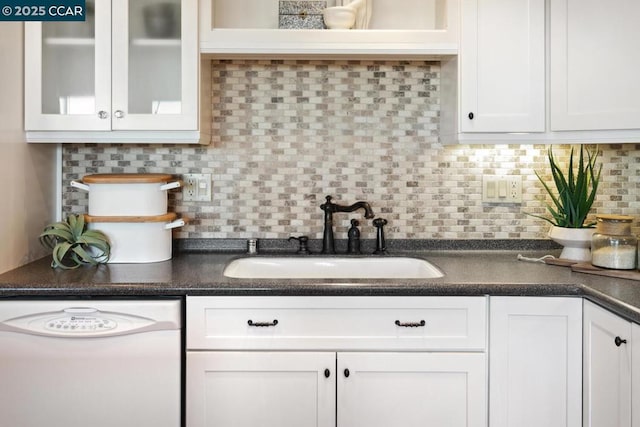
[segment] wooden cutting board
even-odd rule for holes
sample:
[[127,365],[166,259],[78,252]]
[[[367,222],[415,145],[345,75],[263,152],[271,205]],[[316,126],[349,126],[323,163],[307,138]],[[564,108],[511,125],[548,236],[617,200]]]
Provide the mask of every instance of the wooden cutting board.
[[580,261],[571,260],[559,258],[547,258],[543,261],[547,264],[551,265],[555,265],[569,267],[575,264],[580,263]]
[[544,260],[545,264],[552,265],[571,267],[572,271],[603,276],[620,278],[640,281],[640,271],[636,270],[618,270],[601,268],[585,262],[556,258],[549,258]]
[[572,271],[597,275],[620,278],[640,281],[640,272],[637,270],[622,270],[606,269],[594,266],[589,263],[578,263],[571,265]]

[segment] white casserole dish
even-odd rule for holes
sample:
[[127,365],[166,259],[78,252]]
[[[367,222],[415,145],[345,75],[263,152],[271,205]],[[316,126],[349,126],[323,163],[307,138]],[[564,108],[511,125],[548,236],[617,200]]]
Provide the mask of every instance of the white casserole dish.
[[172,256],[172,229],[185,225],[184,219],[176,219],[176,213],[168,213],[163,215],[142,217],[110,216],[103,217],[85,215],[85,219],[89,229],[100,230],[108,237],[111,247],[111,256],[108,263],[149,263],[169,260]]
[[172,181],[173,177],[168,174],[97,174],[85,176],[81,182],[71,180],[71,186],[89,192],[88,214],[95,216],[150,216],[167,214],[167,190],[181,187],[181,182],[177,180]]

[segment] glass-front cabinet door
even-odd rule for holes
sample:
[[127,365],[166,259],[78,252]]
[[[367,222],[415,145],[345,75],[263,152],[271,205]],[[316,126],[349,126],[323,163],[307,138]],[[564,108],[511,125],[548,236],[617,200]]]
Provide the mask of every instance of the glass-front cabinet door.
[[[96,135],[110,135],[103,131],[132,131],[131,135],[141,135],[139,131],[198,131],[198,69],[199,59],[197,35],[197,0],[86,0],[86,22],[30,22],[25,24],[25,130],[37,135],[41,131],[101,131]],[[94,141],[95,134],[89,134],[88,141]]]
[[[198,60],[197,31],[194,27],[197,22],[197,3],[193,0],[113,0],[113,12],[113,129],[155,130],[160,129],[187,130],[197,128],[197,68]],[[127,25],[115,25],[124,21]]]
[[111,2],[107,0],[86,0],[86,20],[82,22],[25,22],[25,130],[110,130],[111,94]]

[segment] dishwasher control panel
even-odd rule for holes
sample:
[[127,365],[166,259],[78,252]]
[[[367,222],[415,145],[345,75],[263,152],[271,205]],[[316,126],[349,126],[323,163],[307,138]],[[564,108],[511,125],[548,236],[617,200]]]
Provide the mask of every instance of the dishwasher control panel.
[[155,331],[180,330],[180,311],[173,308],[181,303],[175,300],[165,300],[154,301],[136,300],[74,301],[78,306],[67,300],[60,301],[13,301],[0,304],[0,335],[5,332],[12,332],[38,336],[61,337],[76,339],[121,336]]
[[116,321],[92,316],[69,316],[67,317],[57,318],[48,320],[45,327],[47,330],[58,331],[76,331],[80,332],[93,331],[104,331],[114,329],[117,325]]

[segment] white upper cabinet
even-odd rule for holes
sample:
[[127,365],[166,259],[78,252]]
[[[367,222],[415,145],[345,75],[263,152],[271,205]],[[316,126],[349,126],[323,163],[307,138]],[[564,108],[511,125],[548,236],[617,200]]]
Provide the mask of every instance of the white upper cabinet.
[[71,131],[84,130],[110,130],[111,94],[111,1],[86,1],[86,22],[26,22],[25,28],[25,130],[67,130]]
[[[366,29],[279,29],[279,0],[200,0],[200,52],[217,56],[252,55],[346,55],[381,55],[385,56],[430,55],[455,55],[458,51],[458,0],[368,0],[370,20]],[[327,6],[350,4],[351,0],[327,0]]]
[[640,67],[640,52],[636,47],[640,32],[640,2],[627,0],[611,3],[593,0],[511,0],[461,0],[461,28],[460,53],[457,58],[442,58],[441,136],[442,142],[482,143],[636,143],[640,138],[640,86],[636,84],[636,72]]
[[550,85],[550,120],[551,130],[589,130],[640,129],[640,87],[637,83],[640,66],[640,51],[637,46],[640,35],[640,3],[636,0],[621,0],[614,2],[605,2],[597,0],[555,0],[551,2]]
[[161,142],[163,138],[170,142],[197,142],[198,118],[198,87],[197,0],[148,0],[140,1],[118,0],[88,1],[86,22],[30,22],[25,25],[25,125],[27,140],[38,142]]
[[460,51],[460,127],[462,132],[544,132],[545,125],[545,0],[462,0],[462,21]]

